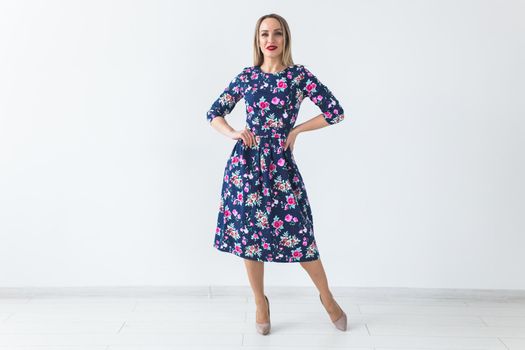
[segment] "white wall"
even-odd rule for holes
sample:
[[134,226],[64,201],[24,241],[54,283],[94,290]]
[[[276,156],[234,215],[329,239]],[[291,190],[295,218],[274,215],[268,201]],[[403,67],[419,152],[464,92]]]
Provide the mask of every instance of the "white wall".
[[[178,3],[171,1],[1,1],[0,5],[0,287],[248,284],[242,259],[212,248],[224,165],[234,144],[209,126],[204,113],[229,81],[244,66],[252,65],[251,42],[256,18],[272,11],[285,16],[292,29],[294,62],[306,65],[333,91],[345,109],[346,119],[340,124],[300,135],[293,150],[306,184],[313,210],[316,238],[332,286],[369,286],[525,289],[524,221],[525,73],[525,6],[523,1],[412,1],[279,2],[201,1]],[[312,285],[310,280],[298,264],[266,264],[266,285]],[[228,118],[233,127],[242,128],[244,103],[240,103]],[[299,123],[320,113],[310,101],[303,102]]]

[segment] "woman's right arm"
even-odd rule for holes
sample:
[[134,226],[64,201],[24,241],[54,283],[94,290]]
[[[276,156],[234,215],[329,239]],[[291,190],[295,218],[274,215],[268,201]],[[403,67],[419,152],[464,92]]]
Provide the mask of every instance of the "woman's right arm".
[[249,129],[245,129],[238,131],[231,127],[223,117],[215,117],[211,122],[211,126],[216,130],[222,134],[232,139],[237,140],[241,138],[243,140],[244,144],[251,147],[255,142],[255,138],[253,134]]
[[242,83],[244,70],[232,79],[228,85],[214,102],[211,107],[206,113],[207,119],[215,130],[228,137],[237,140],[241,137],[246,145],[251,146],[255,141],[254,135],[246,128],[240,131],[237,131],[228,124],[224,117],[232,111],[237,103],[243,96]]

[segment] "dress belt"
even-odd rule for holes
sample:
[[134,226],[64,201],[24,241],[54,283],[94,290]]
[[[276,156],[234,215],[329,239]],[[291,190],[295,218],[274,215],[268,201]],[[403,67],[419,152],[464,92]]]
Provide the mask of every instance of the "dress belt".
[[260,135],[254,134],[254,137],[267,138],[276,139],[276,140],[280,139],[284,139],[288,136],[283,134],[283,135],[279,137],[275,137],[272,133],[272,135]]

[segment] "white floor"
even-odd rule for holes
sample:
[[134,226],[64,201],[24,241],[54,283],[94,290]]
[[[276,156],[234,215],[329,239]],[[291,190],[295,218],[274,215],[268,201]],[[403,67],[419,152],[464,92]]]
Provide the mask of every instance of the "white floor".
[[415,350],[432,349],[525,350],[525,291],[471,291],[461,290],[332,288],[333,294],[350,319],[348,332],[341,332],[332,325],[314,288],[266,287],[266,294],[270,300],[272,328],[270,335],[262,336],[255,332],[255,307],[251,293],[247,287],[210,287],[189,288],[97,288],[31,289],[0,288],[0,350],[11,349],[41,350],[60,349],[104,350],[229,349],[324,349],[339,348],[377,350],[408,349]]

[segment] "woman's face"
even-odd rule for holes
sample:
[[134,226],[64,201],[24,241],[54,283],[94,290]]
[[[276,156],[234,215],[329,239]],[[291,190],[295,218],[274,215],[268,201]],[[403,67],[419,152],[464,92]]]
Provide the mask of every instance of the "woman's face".
[[283,31],[280,25],[279,21],[274,18],[265,18],[261,23],[259,30],[259,38],[260,48],[265,58],[272,58],[272,59],[280,57],[283,51],[284,36]]

